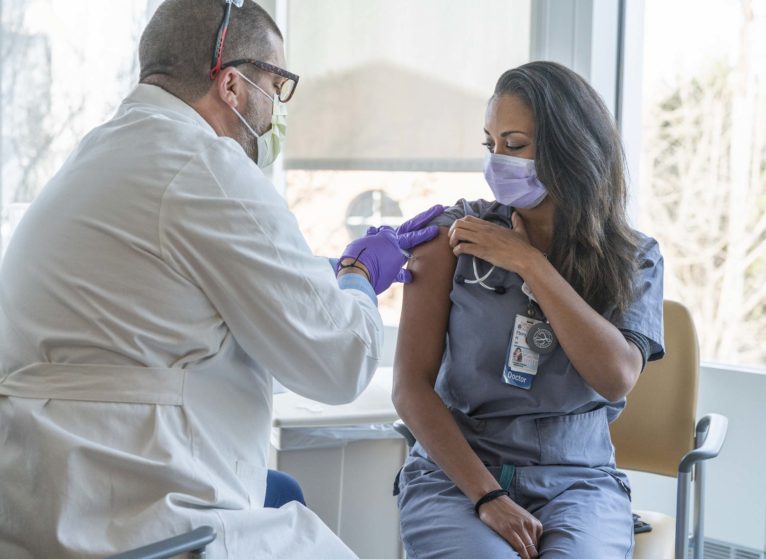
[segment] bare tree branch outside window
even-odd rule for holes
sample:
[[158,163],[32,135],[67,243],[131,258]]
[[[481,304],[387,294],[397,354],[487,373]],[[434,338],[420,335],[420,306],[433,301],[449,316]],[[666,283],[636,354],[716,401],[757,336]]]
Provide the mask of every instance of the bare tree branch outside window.
[[702,73],[678,84],[677,88],[649,110],[645,117],[642,217],[659,239],[666,257],[666,281],[668,294],[683,301],[692,309],[698,330],[703,360],[764,366],[766,362],[766,249],[766,59],[757,53],[757,46],[766,25],[754,17],[752,0],[744,0],[740,48],[734,65],[725,60],[711,61]]
[[[105,100],[99,92],[83,87],[62,87],[81,78],[80,69],[91,67],[94,57],[102,56],[100,51],[72,36],[54,37],[39,31],[30,31],[30,5],[54,15],[54,0],[3,0],[0,4],[1,21],[0,44],[0,78],[2,99],[1,116],[2,143],[0,147],[0,224],[5,226],[0,231],[0,248],[5,244],[1,234],[10,219],[9,210],[14,205],[30,203],[90,128],[106,120],[137,81],[137,47],[141,31],[149,15],[147,0],[119,0],[134,16],[126,21],[122,18],[109,23],[125,30],[122,35],[128,38],[123,56],[114,62],[114,74],[103,79],[113,79],[122,94]],[[77,71],[56,74],[53,68],[55,53],[66,51],[68,61]],[[78,0],[68,4],[69,13],[74,17],[98,4],[103,5],[99,0]],[[85,112],[94,106],[104,108],[95,118]],[[66,85],[55,80],[71,80]]]

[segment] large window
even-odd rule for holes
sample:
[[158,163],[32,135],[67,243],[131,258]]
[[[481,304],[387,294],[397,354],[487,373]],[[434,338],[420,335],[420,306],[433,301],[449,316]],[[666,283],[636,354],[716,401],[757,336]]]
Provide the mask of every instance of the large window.
[[[290,107],[286,158],[286,196],[312,248],[319,254],[339,255],[347,242],[367,224],[394,224],[436,203],[451,204],[461,197],[476,198],[492,196],[481,175],[484,110],[500,73],[529,60],[531,0],[456,0],[446,3],[442,0],[333,0],[282,0],[287,12],[288,65],[301,76],[301,86]],[[402,288],[394,287],[382,297],[380,307],[385,323],[398,324]]]
[[2,101],[0,112],[1,143],[0,148],[0,250],[5,246],[11,231],[25,209],[87,131],[105,120],[135,84],[138,76],[136,49],[141,30],[157,2],[153,0],[5,0],[0,3],[2,27],[0,31],[0,74]]
[[[643,146],[640,187],[641,226],[659,240],[666,260],[666,296],[682,301],[692,309],[700,339],[702,359],[739,365],[766,366],[766,176],[766,3],[752,0],[707,0],[703,10],[695,0],[678,0],[670,2],[646,1],[644,71]],[[694,25],[678,25],[694,13]]]

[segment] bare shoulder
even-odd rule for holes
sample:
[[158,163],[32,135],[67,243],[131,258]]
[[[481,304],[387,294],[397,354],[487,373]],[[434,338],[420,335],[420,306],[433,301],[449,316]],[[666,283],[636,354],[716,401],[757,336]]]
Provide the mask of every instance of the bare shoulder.
[[456,259],[449,245],[447,229],[442,227],[438,236],[430,242],[420,246],[415,250],[408,267],[413,276],[413,282],[405,286],[401,315],[399,340],[404,348],[411,340],[410,336],[415,336],[421,340],[427,336],[441,341],[446,331],[450,307],[450,295],[456,263]]
[[413,283],[405,286],[405,298],[408,292],[434,291],[435,290],[443,292],[446,286],[448,293],[451,288],[452,279],[456,264],[456,259],[449,244],[448,228],[440,227],[439,235],[433,240],[416,248],[413,253],[413,257],[408,264],[408,269],[413,273]]

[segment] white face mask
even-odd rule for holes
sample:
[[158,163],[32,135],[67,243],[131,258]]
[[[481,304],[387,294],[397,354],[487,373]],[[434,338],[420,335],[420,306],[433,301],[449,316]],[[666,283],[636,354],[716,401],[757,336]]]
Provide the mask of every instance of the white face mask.
[[263,168],[267,167],[273,163],[281,152],[283,146],[285,141],[286,131],[287,110],[285,104],[279,100],[278,95],[274,94],[273,98],[268,95],[264,90],[241,73],[237,71],[240,76],[248,83],[254,87],[263,95],[271,100],[273,106],[271,124],[271,128],[262,135],[257,134],[250,124],[246,121],[239,111],[232,107],[231,108],[251,134],[256,138],[258,151],[257,162],[258,167]]

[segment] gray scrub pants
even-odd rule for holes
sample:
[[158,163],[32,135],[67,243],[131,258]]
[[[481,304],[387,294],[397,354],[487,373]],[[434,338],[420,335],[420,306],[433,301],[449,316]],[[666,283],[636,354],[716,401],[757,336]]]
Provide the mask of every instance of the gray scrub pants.
[[[544,531],[538,550],[540,559],[628,559],[632,556],[633,540],[633,526],[628,486],[622,474],[610,468],[594,468],[575,466],[530,466],[516,468],[511,479],[497,467],[488,468],[510,493],[512,500],[530,512],[542,523]],[[470,501],[436,465],[422,457],[408,464],[401,474],[399,501],[402,539],[409,559],[510,559],[520,557],[508,543],[478,518]]]

